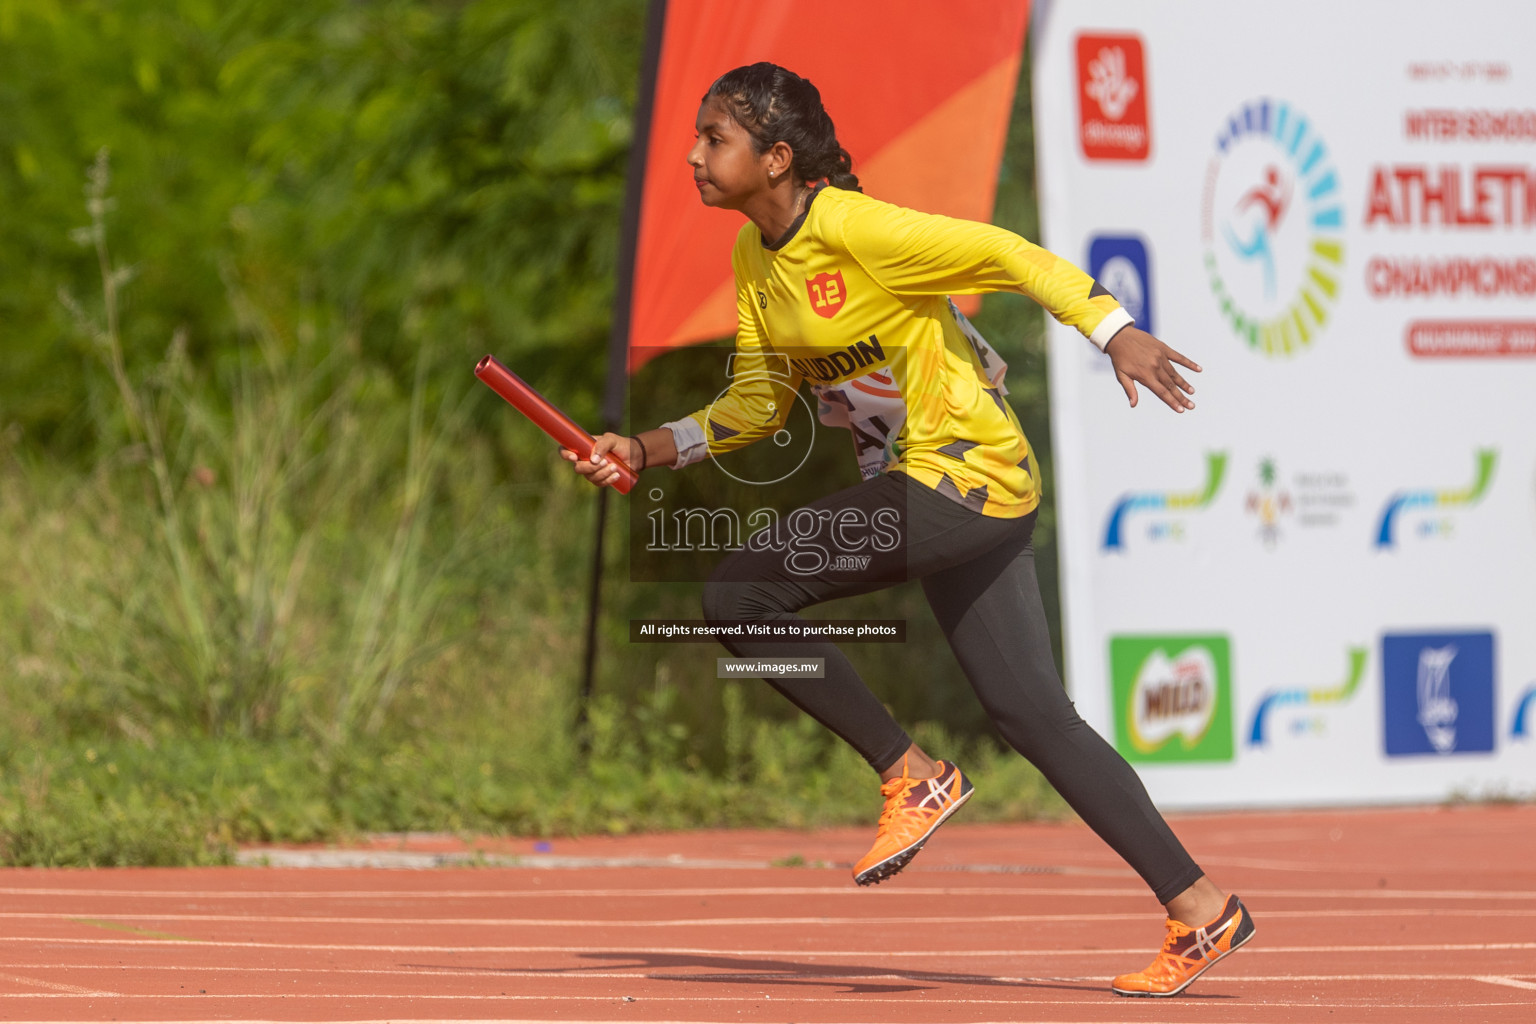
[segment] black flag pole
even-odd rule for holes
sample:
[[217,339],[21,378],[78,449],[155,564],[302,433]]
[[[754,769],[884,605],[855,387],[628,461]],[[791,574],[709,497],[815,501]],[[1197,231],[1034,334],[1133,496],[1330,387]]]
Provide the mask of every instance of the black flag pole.
[[[667,5],[666,0],[650,0],[648,6],[644,50],[626,171],[626,183],[602,415],[604,430],[617,432],[624,423],[628,374],[634,269],[650,131]],[[582,754],[589,749],[588,710],[594,687],[604,561],[604,542],[610,487],[600,487],[595,521],[582,672],[575,725]]]

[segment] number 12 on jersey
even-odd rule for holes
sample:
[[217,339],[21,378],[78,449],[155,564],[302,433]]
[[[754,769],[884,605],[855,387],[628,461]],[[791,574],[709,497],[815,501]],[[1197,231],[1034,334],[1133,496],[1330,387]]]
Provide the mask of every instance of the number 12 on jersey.
[[841,271],[830,273],[823,273],[807,279],[806,285],[813,310],[820,316],[830,319],[840,310],[845,300],[846,291]]

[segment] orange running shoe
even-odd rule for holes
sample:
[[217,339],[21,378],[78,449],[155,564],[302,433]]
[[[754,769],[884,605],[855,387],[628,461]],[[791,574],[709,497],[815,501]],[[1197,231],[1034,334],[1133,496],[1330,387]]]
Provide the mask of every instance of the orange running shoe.
[[934,831],[971,796],[974,787],[955,765],[939,760],[940,774],[932,779],[914,779],[907,777],[905,762],[902,776],[883,783],[881,789],[886,802],[879,819],[879,830],[874,846],[854,867],[854,879],[861,887],[878,883],[902,870],[914,857]]
[[1178,995],[1206,970],[1251,939],[1256,930],[1251,917],[1236,895],[1231,895],[1217,919],[1202,927],[1194,928],[1172,919],[1167,920],[1168,932],[1162,949],[1152,964],[1145,970],[1116,977],[1112,984],[1113,991],[1120,996],[1165,997]]

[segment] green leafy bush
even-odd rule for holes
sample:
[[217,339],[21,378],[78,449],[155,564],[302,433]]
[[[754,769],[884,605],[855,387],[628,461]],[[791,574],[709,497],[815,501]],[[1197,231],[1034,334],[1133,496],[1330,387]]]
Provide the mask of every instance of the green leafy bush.
[[[595,694],[583,708],[578,688],[595,500],[536,433],[470,379],[469,368],[487,350],[511,359],[583,422],[596,420],[644,10],[640,0],[277,3],[260,0],[52,0],[0,6],[0,203],[25,215],[0,218],[0,320],[7,324],[6,372],[0,375],[0,536],[6,539],[6,586],[0,588],[0,861],[16,864],[225,863],[240,843],[330,841],[373,830],[445,829],[540,835],[687,827],[868,821],[877,801],[866,765],[764,686],[715,680],[712,646],[627,645],[628,618],[698,616],[697,585],[629,583],[622,517],[609,517]],[[1036,773],[998,747],[914,587],[844,602],[827,614],[908,619],[909,642],[852,652],[881,697],[934,748],[988,777],[968,817],[1018,817],[1060,809]],[[1012,363],[1012,397],[1050,475],[1039,310],[1000,296],[976,320]],[[999,200],[999,222],[1032,231],[1029,119],[1017,116]],[[1048,604],[1055,600],[1049,507],[1036,531]]]

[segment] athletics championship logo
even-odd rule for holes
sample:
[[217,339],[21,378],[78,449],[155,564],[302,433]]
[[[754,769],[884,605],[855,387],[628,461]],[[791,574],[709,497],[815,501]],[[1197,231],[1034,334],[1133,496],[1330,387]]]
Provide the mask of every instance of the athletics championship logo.
[[1344,215],[1339,180],[1326,146],[1306,117],[1283,100],[1257,99],[1245,103],[1231,115],[1216,137],[1216,151],[1208,166],[1202,200],[1202,237],[1209,282],[1223,315],[1240,340],[1267,357],[1289,357],[1307,349],[1325,327],[1338,296],[1342,268]]

